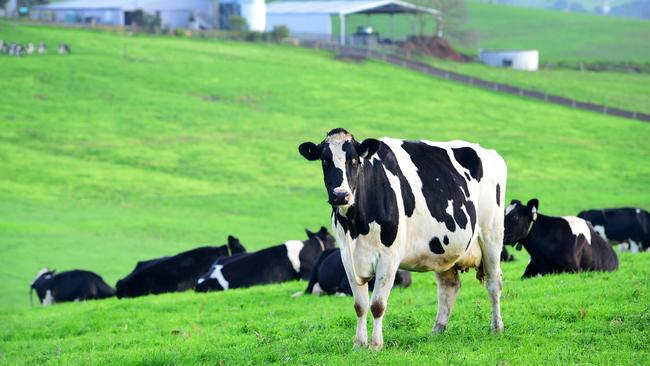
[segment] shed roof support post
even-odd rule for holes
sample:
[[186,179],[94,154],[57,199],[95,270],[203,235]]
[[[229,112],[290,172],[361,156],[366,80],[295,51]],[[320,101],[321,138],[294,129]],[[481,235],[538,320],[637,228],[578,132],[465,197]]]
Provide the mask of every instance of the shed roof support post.
[[390,13],[390,35],[391,41],[393,41],[395,40],[394,27],[394,13]]
[[443,38],[443,29],[442,16],[443,15],[439,14],[435,16],[435,20],[437,25],[437,37]]
[[344,45],[345,43],[345,39],[346,33],[345,35],[346,30],[345,23],[345,15],[341,14],[339,14],[340,26],[340,45]]

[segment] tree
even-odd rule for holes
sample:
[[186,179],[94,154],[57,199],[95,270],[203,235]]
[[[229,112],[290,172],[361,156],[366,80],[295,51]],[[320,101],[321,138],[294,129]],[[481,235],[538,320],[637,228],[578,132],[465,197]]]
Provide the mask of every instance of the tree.
[[435,34],[442,32],[443,36],[451,41],[466,46],[472,46],[476,43],[478,36],[477,32],[467,28],[468,12],[466,4],[464,0],[408,0],[415,5],[435,9],[441,12],[442,16],[442,22],[437,21],[430,14],[419,14],[416,16],[418,23],[421,36],[426,28],[435,21]]

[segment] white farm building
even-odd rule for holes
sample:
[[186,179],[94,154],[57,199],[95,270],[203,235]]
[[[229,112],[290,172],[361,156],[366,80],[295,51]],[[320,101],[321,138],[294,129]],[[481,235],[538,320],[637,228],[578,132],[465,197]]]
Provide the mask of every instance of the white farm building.
[[440,12],[434,9],[421,7],[398,0],[363,0],[361,1],[278,1],[267,4],[266,13],[266,29],[270,30],[277,26],[287,26],[292,36],[308,39],[330,39],[337,38],[341,44],[347,43],[354,29],[348,25],[348,18],[354,15],[365,15],[371,22],[371,16],[376,15],[390,16],[391,29],[393,26],[393,15],[419,15],[430,16],[434,22],[440,21]]

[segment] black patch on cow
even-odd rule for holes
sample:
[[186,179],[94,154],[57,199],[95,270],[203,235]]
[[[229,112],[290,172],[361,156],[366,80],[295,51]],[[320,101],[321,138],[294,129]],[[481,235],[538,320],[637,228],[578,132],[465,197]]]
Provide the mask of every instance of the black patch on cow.
[[429,243],[429,247],[432,252],[436,254],[444,254],[444,249],[441,244],[440,240],[436,237],[433,237]]
[[394,154],[385,144],[385,149],[380,149],[377,153],[382,162],[382,163],[387,170],[399,178],[402,198],[404,205],[404,209],[406,217],[411,217],[415,208],[415,199],[410,185],[401,170]]
[[[349,208],[344,216],[337,212],[336,219],[344,228],[348,228],[353,239],[361,235],[367,235],[370,230],[370,223],[375,222],[381,226],[380,238],[383,245],[391,247],[397,235],[399,215],[396,195],[389,182],[382,162],[366,160],[359,168],[356,181],[355,204]],[[377,154],[388,157],[393,154],[387,146],[382,142]]]
[[469,147],[463,147],[459,148],[452,148],[453,154],[456,161],[469,171],[472,177],[478,181],[480,181],[483,176],[483,170],[482,163],[480,158],[474,149]]
[[497,183],[496,188],[496,200],[497,206],[500,206],[500,187],[499,183]]
[[[444,222],[449,231],[456,231],[456,224],[462,229],[466,228],[468,222],[467,217],[463,211],[464,206],[470,219],[473,231],[476,220],[476,212],[473,203],[467,200],[469,193],[468,183],[453,165],[446,150],[442,148],[419,142],[404,141],[402,147],[410,156],[412,161],[418,170],[418,174],[422,182],[422,192],[432,216],[439,222]],[[452,216],[445,211],[450,200],[452,201]],[[470,153],[464,152],[458,153],[466,159]]]
[[464,174],[466,178],[468,181],[471,180],[471,176],[466,172],[464,172]]
[[443,243],[446,245],[450,244],[449,243],[449,240],[446,234],[443,239]]

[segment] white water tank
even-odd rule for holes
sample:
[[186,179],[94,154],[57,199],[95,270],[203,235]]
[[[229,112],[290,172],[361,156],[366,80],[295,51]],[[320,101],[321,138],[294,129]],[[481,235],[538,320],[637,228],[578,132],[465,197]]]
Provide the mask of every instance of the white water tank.
[[241,16],[245,18],[247,22],[250,31],[255,31],[264,32],[266,29],[266,6],[264,0],[241,0]]
[[479,49],[479,61],[490,66],[511,68],[521,70],[526,70],[533,71],[538,69],[539,61],[539,54],[538,50],[489,50]]

